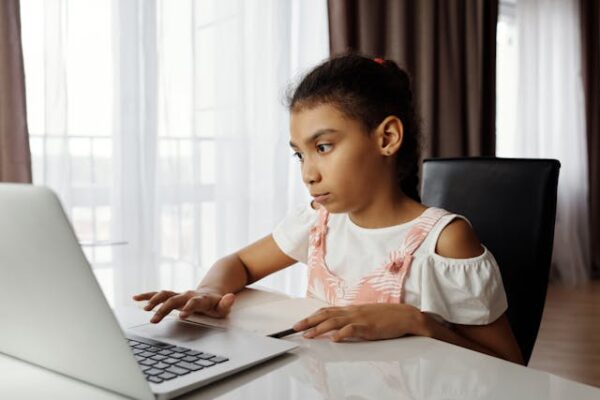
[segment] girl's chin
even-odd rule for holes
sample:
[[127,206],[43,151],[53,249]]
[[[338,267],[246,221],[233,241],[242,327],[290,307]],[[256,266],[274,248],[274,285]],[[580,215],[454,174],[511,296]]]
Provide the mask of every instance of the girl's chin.
[[324,208],[326,209],[328,213],[334,214],[341,213],[345,213],[348,211],[347,210],[332,202],[328,202],[327,204],[319,204],[319,206]]

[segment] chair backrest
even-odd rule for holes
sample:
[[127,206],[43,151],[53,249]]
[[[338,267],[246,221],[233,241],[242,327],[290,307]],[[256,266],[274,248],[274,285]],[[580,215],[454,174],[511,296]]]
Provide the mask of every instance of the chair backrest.
[[553,245],[558,179],[560,164],[557,160],[541,159],[463,158],[448,159],[427,159],[423,164],[421,193],[423,204],[443,208],[468,218],[482,243],[492,252],[498,262],[506,292],[509,306],[507,316],[526,363],[528,362],[537,336],[545,302]]

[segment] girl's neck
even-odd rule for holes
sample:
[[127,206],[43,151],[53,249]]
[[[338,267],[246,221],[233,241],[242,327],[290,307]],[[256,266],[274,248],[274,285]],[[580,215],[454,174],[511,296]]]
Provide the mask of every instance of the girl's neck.
[[420,216],[427,207],[409,197],[400,191],[386,195],[375,196],[369,204],[363,208],[348,212],[348,216],[354,224],[364,228],[371,229],[381,228],[398,225],[408,222]]

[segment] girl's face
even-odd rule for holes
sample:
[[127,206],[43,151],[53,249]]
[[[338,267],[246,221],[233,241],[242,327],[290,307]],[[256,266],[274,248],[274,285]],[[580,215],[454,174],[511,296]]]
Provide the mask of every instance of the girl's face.
[[369,135],[361,123],[344,115],[334,105],[322,104],[309,108],[304,108],[291,114],[290,145],[300,163],[303,180],[312,196],[330,212],[336,213],[357,211],[366,208],[382,183],[382,171],[384,161],[375,135]]

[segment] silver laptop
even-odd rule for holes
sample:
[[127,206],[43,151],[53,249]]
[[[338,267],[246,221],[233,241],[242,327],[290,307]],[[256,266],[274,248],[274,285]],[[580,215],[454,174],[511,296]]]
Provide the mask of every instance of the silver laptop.
[[106,301],[56,195],[47,188],[15,184],[0,184],[0,352],[8,355],[129,397],[141,399],[165,399],[174,397],[293,349],[297,346],[287,341],[245,333],[199,326],[172,318],[163,320],[160,324],[145,324],[123,331]]

